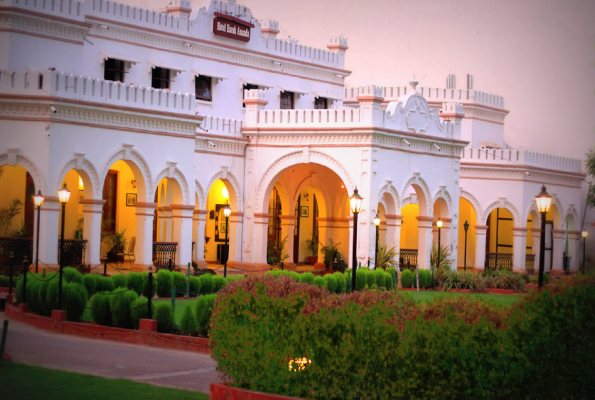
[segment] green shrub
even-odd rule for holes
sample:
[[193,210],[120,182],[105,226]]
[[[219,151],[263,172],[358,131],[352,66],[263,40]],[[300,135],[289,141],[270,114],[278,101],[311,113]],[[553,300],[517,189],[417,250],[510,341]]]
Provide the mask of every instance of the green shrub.
[[100,325],[108,326],[112,326],[112,317],[110,307],[110,292],[97,292],[93,297],[91,304],[91,314],[94,322]]
[[288,276],[289,276],[297,282],[300,282],[300,274],[294,271],[288,271]]
[[[18,303],[22,303],[24,298],[23,293],[25,278],[21,276],[16,282],[16,298]],[[27,279],[27,284],[28,290],[30,285],[35,279],[31,276],[29,272],[27,275],[26,281]]]
[[97,285],[97,275],[91,274],[87,274],[83,276],[83,282],[89,296],[89,298],[93,296],[96,291]]
[[139,297],[142,293],[143,289],[143,285],[144,279],[142,274],[137,272],[130,272],[126,277],[127,288],[135,291]]
[[368,275],[370,275],[370,273],[369,269],[365,269],[361,268],[363,269],[357,269],[356,272],[356,290],[364,290],[368,285]]
[[324,288],[326,287],[324,278],[320,276],[316,276],[315,278],[314,276],[313,284],[320,288]]
[[111,277],[107,277],[99,275],[96,279],[96,292],[111,292],[115,290],[114,282]]
[[234,276],[228,276],[226,279],[228,284],[229,283],[234,281],[238,281],[244,278],[244,275],[236,275]]
[[215,284],[215,279],[213,275],[209,274],[204,274],[200,276],[199,276],[201,292],[201,294],[209,294],[214,292]]
[[280,274],[280,271],[267,271],[264,275],[265,277],[270,278],[278,278]]
[[41,306],[39,303],[38,298],[39,286],[41,282],[37,280],[33,280],[27,288],[28,289],[27,302],[29,304],[30,308],[33,312],[40,313]]
[[337,272],[332,275],[335,277],[337,284],[336,289],[336,293],[342,294],[341,293],[346,293],[347,284],[345,275],[339,272]]
[[300,276],[300,281],[304,283],[314,284],[314,275],[310,272],[305,272],[307,273],[302,273]]
[[[155,319],[153,318],[149,318],[148,307],[148,298],[138,298],[132,302],[130,306],[130,316],[132,325],[132,329],[138,329],[140,324],[140,319]],[[154,317],[156,313],[155,306],[153,303],[152,308],[152,313]]]
[[198,328],[198,332],[201,336],[206,337],[208,336],[210,329],[211,318],[213,311],[215,301],[216,297],[216,294],[212,294],[208,295],[203,295],[197,298],[195,305],[196,320]]
[[55,277],[55,278],[49,281],[46,292],[46,303],[47,307],[50,311],[50,315],[52,310],[58,309],[59,299],[58,301],[59,283],[59,277]]
[[390,267],[386,269],[386,272],[390,274],[393,279],[393,287],[395,285],[398,279],[398,272],[396,268],[394,267]]
[[131,304],[139,297],[135,292],[124,287],[118,287],[109,298],[109,305],[112,317],[113,326],[128,329],[130,329],[134,326],[131,318]]
[[176,297],[181,297],[185,296],[185,293],[187,289],[187,278],[183,273],[179,272],[172,272],[173,285],[176,287]]
[[143,290],[142,295],[146,298],[154,298],[157,291],[157,282],[155,274],[152,274],[152,280],[151,293],[149,293],[149,273],[144,271],[143,276]]
[[219,275],[215,275],[214,278],[214,292],[218,292],[220,290],[225,286],[226,282],[225,278]]
[[171,297],[172,291],[173,279],[172,274],[169,270],[162,269],[157,272],[155,280],[157,284],[157,296],[161,298]]
[[401,272],[401,284],[402,288],[412,288],[414,284],[414,275],[412,271],[408,269],[405,270]]
[[76,268],[70,267],[67,267],[63,268],[63,284],[64,282],[65,281],[71,283],[77,283],[81,285],[85,284],[84,283],[83,280],[83,276]]
[[36,293],[37,297],[37,301],[39,305],[39,314],[47,316],[51,315],[51,310],[50,305],[47,301],[47,291],[50,283],[52,279],[58,279],[53,277],[57,274],[53,273],[54,274],[48,274],[43,280],[39,282],[39,286]]
[[183,335],[190,335],[195,336],[198,331],[198,325],[196,317],[191,304],[187,304],[184,309],[182,317],[181,322],[180,328]]
[[337,285],[337,281],[335,277],[331,274],[327,274],[323,276],[325,283],[325,285],[326,289],[331,293],[335,293],[336,291]]
[[[9,285],[9,277],[4,275],[0,275],[0,287],[8,287]],[[13,287],[14,285],[14,276],[13,278]]]
[[[198,277],[194,276],[190,276],[189,280],[190,294],[191,297],[195,297],[199,295],[200,293],[200,281]],[[230,277],[228,277],[228,281]]]
[[374,276],[374,281],[378,288],[386,288],[385,285],[385,280],[384,275],[385,277],[385,272],[381,269],[376,269],[370,274]]
[[63,309],[67,312],[67,320],[76,322],[80,320],[85,310],[89,296],[85,288],[76,282],[70,283],[67,282],[63,284]]
[[161,333],[174,333],[176,330],[176,325],[174,319],[174,312],[172,306],[168,301],[163,303],[159,303],[155,305],[156,312],[155,314],[155,318],[157,321],[157,331]]
[[384,286],[387,290],[391,290],[394,288],[394,284],[393,277],[390,273],[384,273]]
[[111,278],[114,284],[115,288],[127,288],[127,282],[126,275],[121,273],[117,273],[119,274],[112,275],[112,277]]
[[[419,288],[425,288],[430,284],[431,286],[431,272],[428,270],[422,269],[418,269],[419,281]],[[417,287],[415,283],[414,283],[413,287]]]

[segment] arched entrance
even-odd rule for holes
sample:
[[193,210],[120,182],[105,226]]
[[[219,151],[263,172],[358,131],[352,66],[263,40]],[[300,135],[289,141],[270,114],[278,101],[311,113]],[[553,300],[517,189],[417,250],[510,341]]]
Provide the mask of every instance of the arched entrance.
[[433,238],[432,232],[434,223],[433,206],[428,186],[424,180],[417,174],[406,183],[402,196],[404,205],[400,212],[402,216],[400,260],[401,264],[406,265],[415,263],[418,267],[425,269],[430,269],[431,253]]

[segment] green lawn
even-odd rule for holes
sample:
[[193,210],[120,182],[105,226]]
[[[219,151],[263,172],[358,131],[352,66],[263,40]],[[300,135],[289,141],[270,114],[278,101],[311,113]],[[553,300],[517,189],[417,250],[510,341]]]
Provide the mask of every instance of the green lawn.
[[155,386],[123,379],[107,379],[99,377],[55,370],[4,361],[0,361],[0,390],[3,399],[35,399],[54,400],[83,399],[88,400],[123,399],[132,400],[165,399],[172,400],[183,399],[204,400],[210,397],[203,393]]
[[487,294],[474,294],[433,291],[400,291],[398,292],[409,297],[416,302],[428,302],[447,297],[452,297],[467,296],[473,298],[481,299],[500,307],[511,307],[522,299],[523,295],[509,295]]

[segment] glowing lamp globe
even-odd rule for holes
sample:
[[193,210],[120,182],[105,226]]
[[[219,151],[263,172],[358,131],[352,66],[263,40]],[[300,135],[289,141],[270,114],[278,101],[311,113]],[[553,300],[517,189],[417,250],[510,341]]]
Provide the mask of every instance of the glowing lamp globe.
[[229,198],[229,194],[228,189],[224,186],[221,193],[223,198],[227,199]]
[[379,226],[381,222],[381,218],[379,217],[378,212],[373,220],[375,226]]
[[33,198],[35,206],[40,207],[41,207],[45,199],[40,190],[38,190],[38,192]]
[[586,238],[588,236],[588,232],[585,230],[584,229],[581,233],[583,238]]
[[442,228],[443,224],[443,222],[439,219],[437,222],[437,226],[438,228]]
[[224,214],[227,219],[229,217],[231,213],[231,209],[228,203],[227,203],[224,208]]
[[70,197],[70,191],[67,187],[66,183],[65,182],[63,186],[58,192],[59,201],[62,203],[67,203]]
[[359,213],[361,209],[363,199],[364,198],[359,195],[357,188],[356,187],[353,194],[350,198],[350,203],[351,211],[355,214]]

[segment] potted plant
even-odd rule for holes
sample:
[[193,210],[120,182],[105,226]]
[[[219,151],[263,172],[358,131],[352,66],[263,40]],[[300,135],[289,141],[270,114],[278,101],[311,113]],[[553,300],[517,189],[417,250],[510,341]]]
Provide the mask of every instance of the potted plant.
[[277,267],[289,257],[285,250],[288,238],[287,235],[277,246],[276,241],[270,240],[268,244],[267,259],[267,263],[273,267]]
[[340,243],[334,244],[333,240],[329,238],[329,245],[324,245],[320,242],[321,247],[321,251],[323,254],[324,259],[325,269],[329,269],[336,264],[338,265],[340,260],[342,262],[342,257],[338,249]]
[[396,267],[398,263],[392,259],[400,253],[397,252],[395,247],[390,248],[392,249],[387,249],[387,245],[384,246],[380,246],[378,250],[377,259],[378,264],[375,268],[381,268],[385,270],[389,267]]
[[118,253],[123,253],[125,249],[127,244],[127,239],[125,238],[125,234],[126,228],[120,232],[117,231],[109,237],[111,246],[110,250],[107,253],[107,258],[108,262],[123,262],[123,256],[118,256]]
[[318,261],[318,240],[319,239],[312,235],[312,239],[309,239],[305,241],[306,247],[306,249],[311,255],[307,257],[309,265],[313,265],[317,263]]

